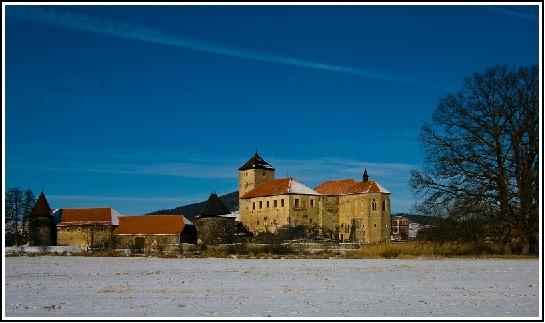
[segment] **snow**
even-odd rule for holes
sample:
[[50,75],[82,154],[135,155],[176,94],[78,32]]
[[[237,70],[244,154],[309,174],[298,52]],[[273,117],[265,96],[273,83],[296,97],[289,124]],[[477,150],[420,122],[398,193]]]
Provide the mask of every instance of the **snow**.
[[537,317],[539,313],[539,259],[451,259],[445,260],[323,259],[170,259],[161,258],[36,256],[35,257],[5,257],[5,316],[10,317],[238,317],[260,316],[288,317],[292,316],[321,317]]
[[184,225],[193,225],[193,223],[184,216],[182,216],[183,218]]
[[317,192],[303,184],[291,178],[288,189],[288,193],[298,194],[313,195],[319,195],[321,194]]
[[374,183],[376,184],[378,188],[381,193],[390,193],[389,191],[384,188],[384,187],[377,182]]
[[111,221],[112,225],[119,225],[119,217],[122,216],[120,213],[115,210],[116,209],[111,208]]

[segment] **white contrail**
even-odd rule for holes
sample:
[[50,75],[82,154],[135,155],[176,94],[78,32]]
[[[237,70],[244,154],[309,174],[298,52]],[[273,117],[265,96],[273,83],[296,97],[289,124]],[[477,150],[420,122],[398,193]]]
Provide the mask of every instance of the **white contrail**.
[[[512,11],[501,7],[490,6],[489,8],[495,11],[513,16],[514,17],[525,19],[527,20],[538,21],[538,16],[524,14],[517,12]],[[536,9],[539,8],[536,4]]]
[[46,24],[69,29],[127,39],[147,42],[229,56],[239,58],[288,65],[306,68],[344,73],[424,87],[436,87],[431,84],[403,77],[399,77],[345,66],[324,64],[275,54],[231,47],[216,43],[197,40],[135,24],[62,11],[32,6],[8,6],[6,10],[7,15],[34,22]]

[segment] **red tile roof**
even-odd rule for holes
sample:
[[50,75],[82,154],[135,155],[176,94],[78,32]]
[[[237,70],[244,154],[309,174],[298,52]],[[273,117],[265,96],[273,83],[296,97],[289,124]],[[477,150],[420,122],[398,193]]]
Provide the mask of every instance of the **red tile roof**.
[[355,179],[344,179],[342,180],[337,180],[327,181],[317,186],[314,190],[321,194],[326,195],[338,195],[343,194],[351,187],[358,183]]
[[110,208],[83,208],[79,209],[62,209],[60,225],[75,225],[94,224],[98,224],[117,225],[118,221],[117,219],[118,213],[114,210]]
[[359,182],[352,179],[344,179],[346,180],[326,181],[314,189],[321,194],[326,195],[346,195],[351,194],[374,193],[391,193],[388,191],[377,182],[373,180],[363,182]]
[[244,199],[252,198],[288,194],[315,195],[319,195],[320,194],[292,178],[281,179],[271,180],[261,184],[256,187],[240,198]]
[[348,192],[346,194],[372,193],[390,193],[375,181],[370,180],[372,181],[360,182],[359,182],[355,185],[349,188]]
[[184,222],[184,217],[181,215],[148,215],[146,216],[125,216],[119,217],[119,225],[113,232],[113,234],[123,235],[150,234],[160,234],[179,235],[183,230],[185,225]]

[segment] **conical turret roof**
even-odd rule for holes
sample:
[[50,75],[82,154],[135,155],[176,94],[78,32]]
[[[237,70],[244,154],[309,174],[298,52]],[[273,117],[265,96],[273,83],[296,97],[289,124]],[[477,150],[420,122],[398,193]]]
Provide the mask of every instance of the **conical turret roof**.
[[255,155],[248,160],[244,165],[239,168],[239,170],[244,171],[242,170],[257,169],[275,170],[272,166],[263,159],[256,151]]
[[52,216],[52,211],[43,192],[41,192],[30,214],[31,217],[43,217]]
[[201,211],[199,217],[210,217],[217,216],[226,215],[231,213],[229,209],[225,205],[217,195],[216,193],[212,193],[209,197]]

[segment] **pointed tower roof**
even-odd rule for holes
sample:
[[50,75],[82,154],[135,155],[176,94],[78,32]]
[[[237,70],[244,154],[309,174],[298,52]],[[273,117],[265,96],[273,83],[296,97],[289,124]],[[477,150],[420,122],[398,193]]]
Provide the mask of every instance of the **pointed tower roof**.
[[226,215],[231,213],[229,209],[225,205],[217,195],[216,193],[212,193],[209,197],[202,209],[200,213],[199,217],[210,217]]
[[367,169],[365,168],[363,175],[363,182],[367,182],[369,179],[368,172],[367,174]]
[[260,156],[259,155],[256,150],[255,155],[249,159],[246,163],[239,168],[240,171],[252,169],[261,169],[270,170],[274,171],[275,169]]
[[42,191],[37,200],[30,214],[31,217],[45,217],[52,216],[52,211],[44,194],[43,191]]

